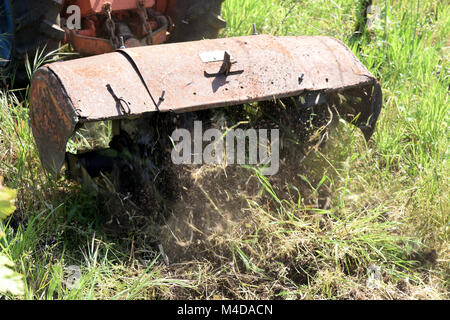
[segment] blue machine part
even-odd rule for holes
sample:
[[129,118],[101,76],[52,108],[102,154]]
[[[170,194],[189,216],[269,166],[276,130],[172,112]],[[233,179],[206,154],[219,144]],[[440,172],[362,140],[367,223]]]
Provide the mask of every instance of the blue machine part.
[[0,67],[6,66],[8,64],[11,57],[13,46],[13,20],[12,13],[11,4],[9,0],[0,0]]

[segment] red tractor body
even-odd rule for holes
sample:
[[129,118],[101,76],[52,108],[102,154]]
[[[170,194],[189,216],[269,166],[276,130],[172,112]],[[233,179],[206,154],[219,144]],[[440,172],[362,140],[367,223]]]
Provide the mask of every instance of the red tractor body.
[[[75,50],[83,55],[94,55],[111,52],[121,47],[133,47],[163,43],[167,41],[167,35],[171,30],[172,23],[170,18],[165,15],[168,8],[168,4],[175,1],[159,0],[117,0],[113,1],[99,0],[65,0],[63,4],[61,14],[63,28],[65,32],[63,42],[71,44]],[[117,37],[116,33],[121,34],[121,38]]]
[[[82,16],[86,17],[91,15],[98,14],[102,13],[105,5],[110,4],[114,12],[120,11],[137,9],[137,0],[63,0],[63,8],[66,8],[72,5],[77,5],[81,10]],[[144,7],[149,8],[153,8],[157,0],[143,0],[142,3]],[[159,9],[164,8],[167,2],[166,0],[159,0],[158,2],[164,6],[162,8],[160,4]]]

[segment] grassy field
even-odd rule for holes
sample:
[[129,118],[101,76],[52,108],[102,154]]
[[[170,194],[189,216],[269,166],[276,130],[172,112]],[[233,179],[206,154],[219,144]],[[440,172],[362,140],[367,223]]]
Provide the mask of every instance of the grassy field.
[[[328,35],[343,40],[381,82],[384,95],[384,106],[373,138],[367,144],[361,133],[349,124],[339,122],[325,147],[309,153],[303,162],[284,162],[279,175],[267,179],[246,168],[190,168],[179,179],[190,180],[189,203],[178,201],[171,205],[169,214],[140,230],[124,234],[109,232],[101,226],[102,215],[95,198],[80,190],[79,186],[63,178],[53,179],[41,168],[28,121],[28,103],[25,92],[0,92],[0,173],[6,186],[18,189],[17,211],[0,228],[7,235],[0,240],[1,251],[14,262],[16,270],[25,277],[25,294],[22,298],[6,294],[6,299],[238,299],[449,299],[450,281],[448,125],[449,109],[450,5],[443,0],[375,1],[380,13],[371,14],[374,23],[360,34],[355,32],[362,15],[360,1],[340,0],[225,0],[223,16],[229,23],[222,36],[251,35],[254,22],[259,33],[282,35]],[[67,284],[70,266],[80,266],[81,283],[71,289]],[[159,242],[172,263],[166,265],[161,256]],[[378,281],[370,282],[371,274],[379,274]]]

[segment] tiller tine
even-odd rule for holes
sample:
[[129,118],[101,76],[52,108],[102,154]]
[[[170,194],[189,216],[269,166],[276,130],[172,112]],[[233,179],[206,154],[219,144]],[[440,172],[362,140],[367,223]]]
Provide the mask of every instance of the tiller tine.
[[[117,119],[135,118],[154,112],[172,112],[179,113],[303,95],[319,94],[333,101],[327,101],[335,105],[340,115],[360,128],[366,139],[370,138],[382,106],[382,95],[380,85],[376,79],[341,41],[328,37],[278,37],[263,35],[158,45],[119,50],[112,53],[68,61],[48,64],[37,70],[32,80],[30,107],[31,126],[44,167],[55,173],[59,172],[64,162],[67,142],[78,126],[83,123]],[[348,95],[352,96],[344,108],[342,101]]]

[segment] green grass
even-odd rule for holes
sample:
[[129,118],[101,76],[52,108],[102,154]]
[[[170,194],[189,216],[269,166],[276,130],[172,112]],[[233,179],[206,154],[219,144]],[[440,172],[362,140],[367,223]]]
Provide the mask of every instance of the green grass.
[[[79,186],[62,178],[52,180],[41,167],[28,122],[27,100],[16,98],[21,92],[0,92],[0,176],[4,177],[6,186],[19,189],[18,208],[13,219],[0,227],[7,236],[0,240],[1,251],[15,262],[16,268],[26,279],[26,299],[85,299],[262,298],[393,299],[448,299],[450,266],[449,259],[449,171],[448,162],[450,5],[443,1],[432,0],[398,1],[391,0],[375,1],[381,13],[372,30],[355,35],[354,31],[361,12],[359,2],[347,0],[322,1],[225,0],[223,16],[229,23],[222,36],[249,35],[254,22],[259,33],[282,35],[329,35],[344,41],[383,85],[384,105],[373,139],[367,143],[352,125],[340,123],[324,149],[310,154],[300,166],[285,166],[279,175],[268,179],[253,170],[242,168],[226,171],[205,167],[191,171],[198,187],[192,190],[192,214],[187,214],[183,203],[162,226],[163,247],[169,255],[181,257],[168,267],[162,263],[160,252],[137,237],[107,234],[98,226],[102,215],[94,198],[82,192]],[[68,290],[65,271],[70,264],[80,266],[83,272],[79,289]],[[382,280],[379,288],[371,289],[366,286],[367,270],[372,264],[382,268]],[[87,145],[98,143],[83,133],[77,139]],[[216,188],[211,181],[223,181],[225,186]],[[316,205],[325,198],[329,199],[329,206]]]

